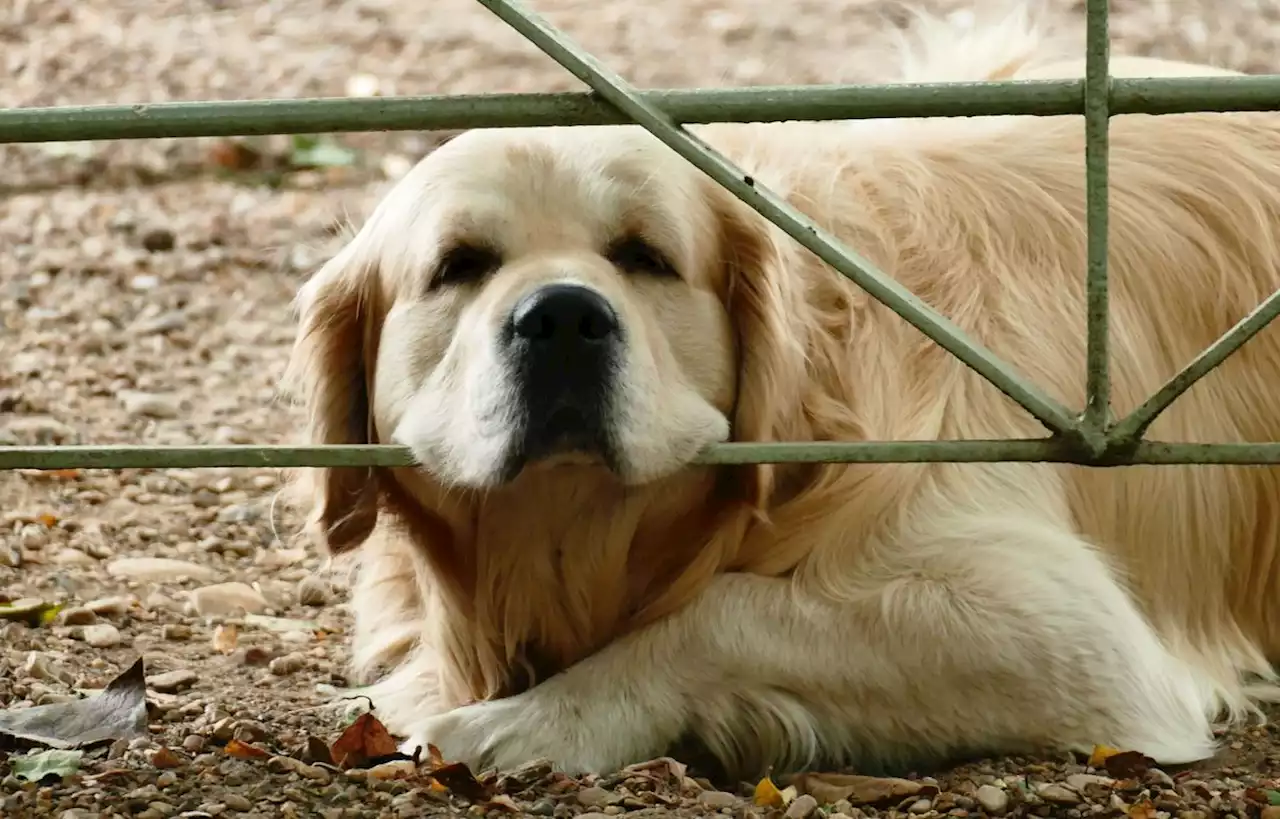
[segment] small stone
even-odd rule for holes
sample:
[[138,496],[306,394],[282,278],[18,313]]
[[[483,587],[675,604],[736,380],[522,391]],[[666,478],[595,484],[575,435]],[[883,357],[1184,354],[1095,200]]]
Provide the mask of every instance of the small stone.
[[52,560],[55,564],[66,567],[89,566],[97,562],[89,555],[79,549],[68,547],[61,548],[53,555]]
[[187,579],[202,582],[213,580],[217,573],[211,568],[186,561],[168,558],[138,557],[136,558],[119,558],[111,561],[106,567],[108,574],[141,582],[172,582]]
[[83,638],[84,642],[94,648],[110,648],[119,645],[123,639],[121,633],[115,626],[105,623],[100,623],[84,627]]
[[793,801],[784,814],[785,819],[808,819],[816,810],[818,806],[817,800],[812,796],[808,794],[802,794]]
[[598,786],[594,786],[585,788],[579,791],[576,796],[578,802],[583,805],[589,807],[602,807],[621,800],[616,794]]
[[48,544],[49,540],[47,529],[44,526],[33,524],[24,525],[19,534],[19,542],[22,548],[30,550],[36,550],[41,549]]
[[182,744],[184,750],[194,755],[201,753],[204,749],[206,742],[204,738],[196,734],[192,734],[185,737]]
[[173,232],[167,228],[157,227],[147,230],[141,237],[142,248],[152,253],[171,251],[175,246],[176,238]]
[[133,598],[125,596],[113,596],[115,597],[100,598],[86,603],[84,607],[95,614],[102,617],[109,617],[122,616],[128,612],[134,602]]
[[38,652],[33,651],[28,653],[24,663],[24,670],[26,675],[34,679],[69,684],[74,680],[74,676],[67,670],[61,667],[47,656]]
[[315,607],[321,607],[327,604],[330,598],[329,584],[323,579],[313,575],[307,577],[300,582],[297,591],[297,598],[300,605]]
[[909,807],[909,812],[913,814],[921,814],[929,812],[933,807],[932,799],[922,798],[913,802]]
[[156,779],[156,785],[160,788],[166,788],[171,786],[177,782],[177,775],[172,771],[166,770],[159,774]]
[[196,613],[202,616],[227,616],[242,612],[255,614],[260,613],[269,607],[269,603],[256,589],[242,582],[229,582],[199,588],[191,593],[191,601]]
[[232,793],[228,793],[223,796],[223,802],[229,810],[240,812],[250,812],[253,808],[253,803],[247,798],[239,794]]
[[1008,808],[1009,798],[1007,792],[1000,788],[989,784],[984,784],[976,789],[975,797],[984,810],[993,815],[998,816],[1003,815]]
[[160,693],[175,693],[181,690],[188,688],[198,680],[198,674],[188,669],[180,669],[151,676],[148,681],[149,687]]
[[180,767],[184,762],[173,752],[166,747],[162,746],[150,752],[147,756],[154,767],[165,769]]
[[1067,777],[1066,782],[1068,786],[1082,793],[1089,787],[1102,786],[1109,786],[1114,784],[1115,780],[1105,776],[1091,774],[1079,773]]
[[228,717],[217,721],[211,726],[210,733],[213,738],[220,742],[227,742],[233,738],[237,727],[235,722],[232,718]]
[[192,631],[189,625],[177,623],[175,624],[167,624],[162,627],[161,634],[163,639],[171,641],[185,641],[190,639],[192,635]]
[[731,793],[714,790],[704,791],[698,795],[698,801],[703,805],[718,810],[724,808],[729,808],[737,806],[740,802],[740,798]]
[[219,509],[216,518],[218,522],[227,524],[234,523],[249,523],[258,519],[262,513],[257,507],[249,504],[235,504]]
[[268,665],[268,670],[273,674],[280,676],[288,675],[296,672],[305,667],[306,662],[304,657],[300,654],[295,652],[271,660]]
[[172,419],[178,417],[180,413],[180,404],[179,399],[172,395],[131,391],[122,391],[116,395],[127,413],[134,416],[158,419]]
[[64,609],[59,613],[58,618],[61,624],[69,626],[82,626],[94,624],[98,621],[98,616],[86,607],[74,607],[72,608]]
[[1078,804],[1081,800],[1079,794],[1065,786],[1054,783],[1048,783],[1038,789],[1037,794],[1045,801],[1057,804],[1070,805]]

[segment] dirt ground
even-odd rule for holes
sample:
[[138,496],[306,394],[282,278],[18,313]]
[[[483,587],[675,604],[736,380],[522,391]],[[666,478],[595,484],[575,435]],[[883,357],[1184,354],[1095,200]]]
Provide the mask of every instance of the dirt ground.
[[[87,753],[77,774],[60,781],[22,782],[0,750],[0,817],[411,816],[439,813],[556,815],[769,815],[732,783],[697,783],[672,766],[576,783],[535,768],[495,783],[504,798],[475,804],[414,779],[388,779],[284,758],[305,756],[309,736],[332,741],[350,716],[324,704],[345,678],[344,591],[321,574],[321,558],[298,535],[298,519],[277,501],[279,475],[263,470],[127,470],[47,474],[0,473],[0,601],[33,598],[69,607],[42,628],[0,621],[0,709],[64,701],[76,690],[99,688],[141,655],[153,684],[149,736]],[[302,169],[289,139],[265,139],[229,155],[227,143],[201,140],[1,147],[0,190],[0,443],[269,443],[286,441],[298,421],[276,392],[293,331],[288,303],[298,284],[336,246],[335,228],[366,212],[388,183],[434,144],[430,134],[340,136],[353,161]],[[576,82],[470,0],[3,0],[0,4],[0,106],[229,98],[576,89]],[[539,0],[533,5],[637,85],[656,87],[838,81],[865,77],[855,56],[882,19],[902,16],[882,0]],[[786,815],[1014,815],[1201,819],[1222,813],[1280,819],[1280,735],[1262,726],[1227,737],[1224,757],[1188,771],[1129,772],[1114,780],[1074,759],[990,759],[916,780],[893,800],[796,800]],[[1200,60],[1256,72],[1280,69],[1280,0],[1114,0],[1115,50]],[[270,762],[228,754],[228,739],[240,739],[279,757]],[[1054,1],[1062,20],[1080,24],[1083,2]]]

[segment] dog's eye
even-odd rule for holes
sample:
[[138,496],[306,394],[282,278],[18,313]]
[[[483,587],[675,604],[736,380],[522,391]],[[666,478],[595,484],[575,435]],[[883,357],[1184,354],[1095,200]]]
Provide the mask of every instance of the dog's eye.
[[618,241],[611,245],[606,255],[609,260],[621,270],[631,273],[643,273],[664,276],[677,276],[674,266],[666,256],[647,242],[638,238],[630,237]]
[[450,250],[441,258],[432,278],[432,286],[469,283],[478,281],[491,273],[500,266],[502,261],[500,255],[492,249],[471,245],[460,245]]

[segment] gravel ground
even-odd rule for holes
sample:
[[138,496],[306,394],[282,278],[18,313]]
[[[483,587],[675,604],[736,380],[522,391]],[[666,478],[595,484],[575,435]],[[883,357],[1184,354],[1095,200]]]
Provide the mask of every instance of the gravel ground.
[[[43,626],[0,622],[0,709],[61,703],[104,685],[142,656],[149,687],[145,735],[86,752],[75,774],[26,783],[15,768],[23,749],[0,750],[0,817],[253,816],[581,815],[989,815],[1203,819],[1220,814],[1280,819],[1280,740],[1265,726],[1227,736],[1222,758],[1180,772],[1062,758],[987,760],[940,772],[903,772],[908,782],[801,780],[795,798],[757,806],[750,783],[709,783],[668,760],[596,780],[568,780],[537,766],[479,783],[439,770],[434,780],[394,762],[342,769],[326,751],[361,704],[325,705],[345,679],[345,592],[323,574],[319,555],[298,537],[298,519],[276,502],[279,475],[263,470],[129,470],[0,475],[0,601],[29,598],[65,607]],[[275,394],[293,331],[287,304],[302,277],[335,248],[336,230],[435,142],[432,134],[338,137],[349,163],[310,168],[288,138],[239,143],[204,140],[1,147],[0,280],[0,443],[266,443],[286,440],[297,419]],[[1,106],[249,97],[574,89],[572,80],[469,0],[432,0],[428,16],[411,0],[8,0],[0,5]],[[534,5],[640,86],[681,86],[853,80],[866,77],[853,56],[879,18],[900,13],[881,0],[647,0],[542,0]],[[1211,61],[1251,71],[1280,70],[1280,0],[1114,0],[1116,50]],[[1078,24],[1083,3],[1054,0],[1057,13]]]

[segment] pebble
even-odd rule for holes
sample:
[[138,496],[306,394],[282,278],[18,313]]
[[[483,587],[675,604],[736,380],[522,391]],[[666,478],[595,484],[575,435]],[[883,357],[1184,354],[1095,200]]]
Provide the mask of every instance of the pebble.
[[178,767],[183,764],[183,760],[166,747],[162,746],[150,752],[147,756],[154,767],[165,769]]
[[297,599],[300,605],[315,607],[321,607],[327,604],[330,598],[329,584],[322,578],[311,575],[305,578],[298,584],[297,593]]
[[242,582],[229,582],[207,586],[194,590],[191,594],[190,599],[195,612],[202,616],[226,616],[236,614],[242,611],[246,613],[260,613],[269,607],[269,603],[256,589]]
[[65,609],[59,612],[58,618],[61,624],[69,626],[84,626],[93,624],[98,621],[98,616],[92,611],[86,607],[74,607]]
[[268,670],[273,674],[280,676],[288,675],[296,672],[304,668],[306,663],[305,659],[301,654],[294,652],[272,659],[268,664]]
[[45,655],[39,652],[32,651],[28,653],[24,663],[24,670],[26,675],[34,679],[70,684],[75,679],[71,673]]
[[702,791],[698,796],[698,801],[704,806],[716,809],[735,807],[741,802],[740,798],[731,793],[714,790]]
[[157,227],[147,230],[141,237],[141,244],[144,249],[153,253],[170,251],[175,247],[176,237],[172,230],[165,227]]
[[161,633],[162,639],[173,641],[185,641],[190,639],[192,635],[192,631],[189,625],[178,623],[173,624],[167,624],[162,627]]
[[122,391],[116,394],[128,414],[136,416],[157,419],[172,419],[178,417],[180,413],[180,403],[177,397],[166,394],[131,391]]
[[96,599],[85,604],[84,608],[99,616],[106,617],[121,616],[127,613],[134,602],[133,598],[122,596],[116,596]]
[[106,568],[109,575],[141,582],[172,582],[188,579],[200,582],[206,582],[214,579],[218,575],[214,569],[187,561],[168,558],[146,557],[120,558],[111,561]]
[[803,794],[795,798],[784,814],[785,819],[808,819],[816,810],[818,806],[817,800],[812,796],[808,794]]
[[228,793],[222,797],[224,803],[228,809],[238,812],[250,812],[253,808],[253,803],[248,799],[240,794]]
[[1037,792],[1041,799],[1056,804],[1071,805],[1081,803],[1081,797],[1074,791],[1062,785],[1054,783],[1049,783],[1040,787]]
[[83,641],[91,647],[100,648],[110,648],[119,645],[123,640],[121,633],[114,625],[103,623],[85,626],[83,633]]
[[196,673],[188,669],[181,669],[153,675],[148,679],[149,687],[161,693],[174,693],[190,687],[199,679]]
[[185,737],[182,744],[183,749],[188,752],[194,754],[200,754],[204,749],[206,742],[203,736],[192,734]]
[[990,784],[984,784],[976,789],[975,797],[984,810],[993,815],[1001,815],[1008,809],[1009,797],[1005,790]]
[[582,789],[578,792],[576,796],[578,802],[583,805],[589,807],[602,807],[613,803],[618,800],[617,794],[597,786],[593,786]]
[[52,562],[58,565],[66,567],[89,566],[96,563],[93,557],[78,549],[69,547],[65,547],[58,550],[52,557]]

